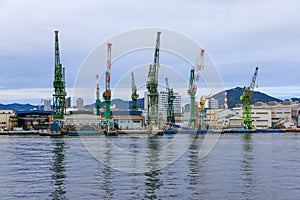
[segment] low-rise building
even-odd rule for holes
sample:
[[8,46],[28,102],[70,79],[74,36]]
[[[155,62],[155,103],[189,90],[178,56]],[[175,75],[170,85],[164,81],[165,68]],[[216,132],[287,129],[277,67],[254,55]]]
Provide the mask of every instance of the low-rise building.
[[11,117],[15,115],[13,110],[0,110],[0,130],[11,130],[12,128],[10,121],[10,117]]

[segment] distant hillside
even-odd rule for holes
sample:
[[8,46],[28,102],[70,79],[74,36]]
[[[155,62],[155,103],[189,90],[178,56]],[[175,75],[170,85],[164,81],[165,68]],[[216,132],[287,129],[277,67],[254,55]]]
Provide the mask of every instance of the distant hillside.
[[0,104],[0,109],[3,110],[7,110],[22,111],[27,111],[33,109],[37,109],[38,107],[39,106],[35,106],[30,104],[26,104],[12,103],[13,104],[9,104],[3,105],[5,104]]
[[[238,104],[244,104],[242,103],[244,102],[240,101],[240,97],[242,94],[243,93],[242,88],[238,87],[234,88],[229,90],[227,90],[227,93],[228,107],[231,108],[235,107]],[[271,101],[282,102],[282,100],[275,98],[263,93],[256,91],[254,91],[252,100],[251,104],[253,104],[257,102],[266,102],[266,103]],[[222,105],[224,101],[224,92],[221,92],[217,94],[212,96],[214,98],[218,100],[220,106],[221,105]]]
[[[129,110],[132,104],[132,101],[127,101],[119,99],[114,99],[111,101],[111,105],[114,105],[115,104],[119,111],[120,110]],[[137,100],[137,105],[139,109],[143,109],[144,107],[144,98],[141,98]],[[96,104],[89,104],[91,105],[86,105],[85,108],[88,109],[94,109],[95,105]],[[105,102],[103,102],[105,101],[101,102],[101,107],[105,107]]]

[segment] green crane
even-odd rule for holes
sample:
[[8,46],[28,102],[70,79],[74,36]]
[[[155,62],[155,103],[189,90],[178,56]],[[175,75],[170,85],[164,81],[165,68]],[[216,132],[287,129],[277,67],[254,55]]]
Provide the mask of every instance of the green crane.
[[158,85],[158,78],[159,60],[159,58],[160,36],[161,32],[157,32],[156,47],[155,46],[154,60],[153,64],[154,65],[150,64],[148,75],[148,81],[146,82],[146,86],[148,90],[148,125],[149,129],[153,129],[154,127],[158,127],[158,89],[157,91]]
[[132,92],[131,96],[132,100],[132,104],[131,109],[133,111],[137,111],[138,109],[137,104],[137,100],[139,96],[139,94],[137,94],[137,88],[135,84],[134,75],[133,71],[132,73],[131,71],[131,78]]
[[252,78],[252,82],[251,82],[250,86],[246,87],[243,88],[243,94],[244,95],[240,96],[240,100],[244,103],[243,108],[243,115],[244,125],[245,129],[251,129],[253,128],[252,121],[252,113],[250,104],[252,99],[254,89],[257,75],[258,73],[258,67],[256,67],[254,74]]
[[[203,61],[204,63],[204,57],[205,49],[202,48],[198,57],[195,63],[195,66],[190,72],[189,87],[187,91],[187,92],[190,97],[190,116],[188,124],[188,126],[194,128],[198,126],[198,120],[197,120],[195,119],[199,117],[195,117],[195,107],[199,108],[197,107],[199,106],[195,104],[195,98],[197,90],[197,83],[199,79],[200,74],[200,70],[203,70],[204,68]],[[196,76],[195,74],[196,71]]]
[[66,94],[65,85],[65,69],[60,62],[59,42],[58,35],[59,30],[55,30],[55,59],[54,68],[55,66],[54,75],[54,79],[53,84],[54,88],[53,101],[53,109],[55,114],[54,117],[56,119],[62,119],[64,118],[65,108],[65,99],[67,92]]
[[167,76],[165,79],[166,83],[166,90],[168,94],[168,98],[167,115],[167,122],[170,122],[175,123],[175,119],[173,103],[176,97],[174,95],[173,88],[169,88],[168,80]]
[[110,85],[110,78],[111,60],[111,48],[112,44],[111,43],[107,43],[107,67],[106,71],[105,90],[103,93],[103,97],[105,101],[106,105],[105,103],[105,119],[109,119],[111,118],[110,113],[111,94]]
[[96,76],[96,100],[95,104],[96,110],[96,115],[99,116],[100,116],[100,112],[101,104],[99,92],[99,82],[98,84],[99,79],[99,75],[97,73]]

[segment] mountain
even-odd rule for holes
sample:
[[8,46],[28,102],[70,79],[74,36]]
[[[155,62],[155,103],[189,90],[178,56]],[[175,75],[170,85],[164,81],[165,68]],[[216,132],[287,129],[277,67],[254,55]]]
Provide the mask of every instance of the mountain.
[[0,110],[7,110],[22,111],[27,111],[33,109],[38,109],[38,106],[36,106],[29,104],[25,104],[14,103],[10,104],[0,104]]
[[[232,89],[226,90],[227,91],[227,95],[228,107],[231,108],[235,107],[238,104],[243,104],[242,100],[241,102],[240,99],[241,94],[242,96],[243,90],[243,89],[239,87],[237,87]],[[266,103],[271,101],[282,102],[282,100],[275,98],[263,93],[256,91],[254,91],[252,99],[251,104],[253,104],[257,102],[264,102]],[[222,105],[224,101],[224,91],[222,92],[221,92],[212,96],[214,98],[218,100],[220,106],[221,105]]]

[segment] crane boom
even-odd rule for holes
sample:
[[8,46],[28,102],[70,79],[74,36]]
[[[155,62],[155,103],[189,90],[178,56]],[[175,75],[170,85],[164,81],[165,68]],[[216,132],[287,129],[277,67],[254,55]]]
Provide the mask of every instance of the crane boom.
[[251,103],[254,89],[257,75],[258,73],[258,67],[256,67],[250,86],[246,87],[243,88],[243,94],[240,98],[240,100],[244,103],[243,108],[243,113],[244,125],[245,129],[252,129],[253,127],[252,122],[252,118]]
[[150,65],[148,75],[148,80],[146,84],[146,86],[148,90],[148,125],[149,129],[153,129],[154,127],[158,127],[159,123],[158,118],[158,89],[157,91],[158,85],[158,70],[160,65],[159,62],[159,56],[160,40],[160,36],[161,32],[157,32],[156,46],[155,47],[154,60],[152,65]]

